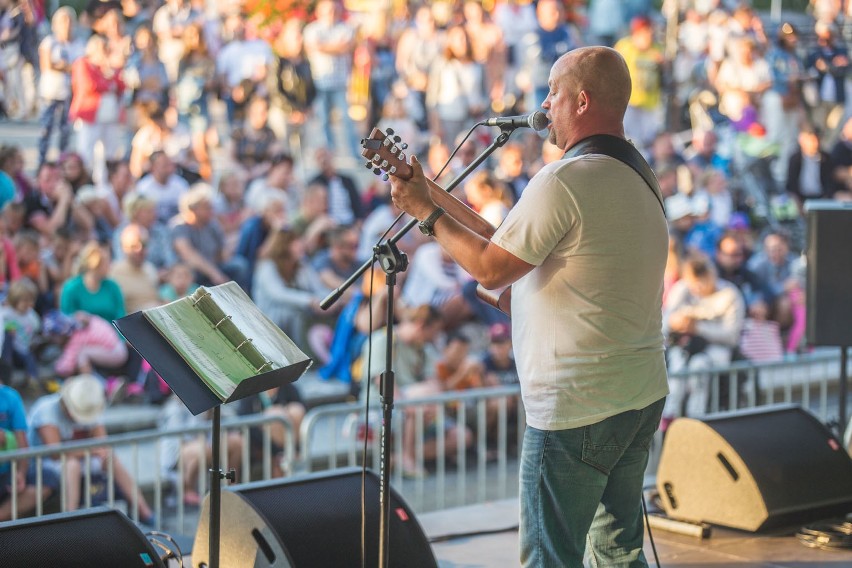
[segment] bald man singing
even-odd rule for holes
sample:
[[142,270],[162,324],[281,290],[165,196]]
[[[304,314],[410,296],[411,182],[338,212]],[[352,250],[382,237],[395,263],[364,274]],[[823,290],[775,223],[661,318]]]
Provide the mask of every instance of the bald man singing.
[[409,181],[393,179],[392,198],[397,205],[417,219],[465,270],[489,290],[512,285],[511,305],[513,340],[527,422],[522,451],[520,490],[521,516],[520,557],[523,567],[582,567],[585,553],[594,566],[619,567],[648,566],[644,556],[641,493],[652,437],[657,429],[668,390],[665,366],[661,314],[664,270],[668,236],[657,183],[640,173],[641,168],[609,153],[587,151],[571,156],[590,140],[625,147],[623,121],[632,85],[626,63],[616,51],[603,47],[579,48],[562,56],[550,70],[548,95],[542,105],[550,120],[549,140],[567,153],[564,158],[541,168],[490,240],[481,237],[438,208],[430,198],[419,163],[412,157],[415,174]]

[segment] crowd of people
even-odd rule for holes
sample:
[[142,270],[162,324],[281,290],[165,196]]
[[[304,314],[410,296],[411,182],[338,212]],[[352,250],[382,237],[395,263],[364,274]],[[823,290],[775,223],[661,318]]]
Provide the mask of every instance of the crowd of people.
[[[633,81],[624,131],[650,162],[659,180],[670,228],[663,317],[669,372],[723,367],[738,357],[767,362],[804,351],[804,277],[799,226],[806,199],[852,197],[852,119],[847,118],[847,45],[841,30],[852,13],[852,2],[812,1],[813,30],[787,23],[765,24],[747,4],[720,0],[665,2],[662,14],[648,1],[480,0],[376,3],[298,2],[273,18],[260,3],[132,0],[92,0],[79,13],[65,5],[49,13],[30,0],[0,0],[0,71],[2,111],[10,120],[38,120],[41,130],[34,160],[25,159],[27,149],[5,143],[0,150],[0,281],[3,293],[2,400],[16,411],[0,412],[0,449],[67,439],[32,434],[40,399],[22,423],[15,391],[53,401],[52,415],[65,419],[92,418],[91,435],[103,435],[98,412],[74,413],[77,404],[103,405],[121,395],[157,402],[168,399],[155,375],[109,323],[130,313],[182,297],[198,288],[234,280],[315,360],[320,376],[349,383],[354,398],[366,396],[382,369],[387,292],[380,274],[370,274],[327,311],[318,302],[361,266],[400,211],[391,201],[389,183],[358,174],[361,138],[374,126],[397,133],[421,159],[426,176],[444,184],[466,168],[490,140],[485,133],[461,141],[468,128],[483,117],[536,111],[548,95],[550,68],[561,56],[583,45],[611,45],[625,59]],[[397,243],[411,264],[399,277],[395,363],[402,398],[518,381],[511,354],[511,319],[478,300],[476,283],[435,241],[412,230]],[[520,130],[456,192],[495,228],[502,222],[538,170],[561,158],[563,149],[529,130]],[[706,385],[698,380],[673,382],[662,420],[706,411]],[[287,391],[252,403],[245,412],[283,408],[296,423],[304,412],[297,393]],[[9,494],[8,470],[0,473],[0,520]],[[70,389],[83,377],[94,377],[95,389]],[[422,475],[409,453],[403,466],[409,474]],[[170,449],[172,456],[204,449],[188,446]],[[767,164],[759,178],[745,176],[758,164]],[[196,471],[184,481],[190,500]],[[447,437],[470,444],[472,435]],[[188,421],[173,409],[176,424]],[[73,426],[59,428],[73,438]]]

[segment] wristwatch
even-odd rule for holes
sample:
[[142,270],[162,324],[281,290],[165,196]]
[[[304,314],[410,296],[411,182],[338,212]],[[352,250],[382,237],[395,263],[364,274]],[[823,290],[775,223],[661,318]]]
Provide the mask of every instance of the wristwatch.
[[425,219],[419,222],[418,227],[422,234],[429,236],[434,236],[434,224],[446,211],[440,207],[436,207],[436,209]]

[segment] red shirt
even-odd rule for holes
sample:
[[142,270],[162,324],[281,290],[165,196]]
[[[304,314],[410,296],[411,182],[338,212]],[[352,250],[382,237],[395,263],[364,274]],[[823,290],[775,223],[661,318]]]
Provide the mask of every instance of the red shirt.
[[99,67],[92,65],[86,57],[78,58],[72,65],[71,72],[71,83],[72,97],[69,114],[69,118],[72,122],[79,119],[89,123],[95,123],[98,108],[100,103],[101,94],[112,90],[119,98],[124,90],[124,85],[117,72],[111,78],[107,78]]

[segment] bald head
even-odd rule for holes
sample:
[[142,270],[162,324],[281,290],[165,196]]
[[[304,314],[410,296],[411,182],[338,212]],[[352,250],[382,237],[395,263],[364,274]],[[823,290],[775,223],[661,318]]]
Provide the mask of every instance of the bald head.
[[621,123],[627,107],[631,92],[632,85],[627,65],[622,56],[613,49],[601,46],[592,46],[573,50],[562,56],[556,64],[558,68],[558,76],[562,77],[563,85],[576,94],[584,90],[589,98],[595,119],[600,120],[608,117]]

